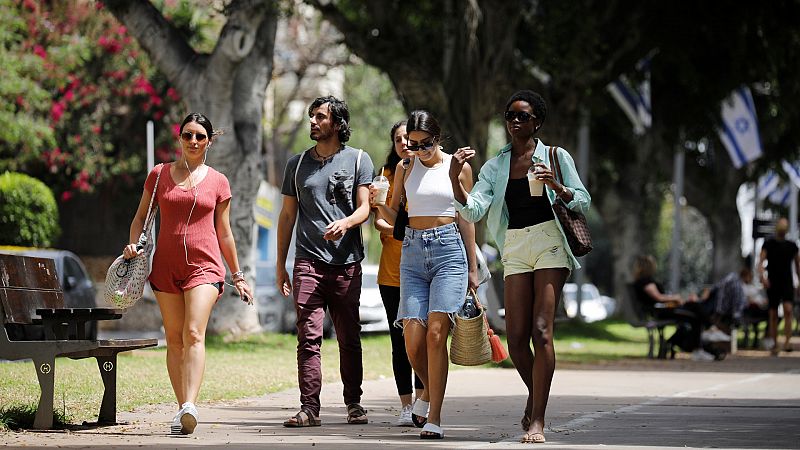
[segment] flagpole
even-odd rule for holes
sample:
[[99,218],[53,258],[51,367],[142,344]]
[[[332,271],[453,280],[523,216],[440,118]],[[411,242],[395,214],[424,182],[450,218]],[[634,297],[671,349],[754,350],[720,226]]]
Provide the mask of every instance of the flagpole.
[[670,271],[670,281],[669,285],[670,293],[674,294],[679,292],[680,286],[681,227],[682,221],[682,212],[681,199],[683,195],[684,169],[685,154],[681,142],[677,148],[674,157],[674,174],[673,178],[674,190],[674,214],[672,240],[669,265]]

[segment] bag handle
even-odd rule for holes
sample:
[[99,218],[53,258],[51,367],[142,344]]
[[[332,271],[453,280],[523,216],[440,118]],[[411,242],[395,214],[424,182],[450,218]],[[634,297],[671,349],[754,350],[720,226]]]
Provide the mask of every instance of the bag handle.
[[555,167],[555,172],[557,176],[557,180],[560,184],[564,184],[563,180],[563,176],[561,170],[556,148],[554,146],[550,146],[549,149],[551,162]]
[[408,166],[412,163],[411,162],[410,158],[402,160],[403,173],[403,177],[401,185],[400,203],[401,205],[404,203],[405,199],[405,184]]
[[[159,164],[159,168],[160,167],[157,173],[157,177],[153,191],[151,197],[148,208],[148,212],[146,218],[144,227],[142,232],[142,236],[145,236],[149,234],[154,222],[156,212],[153,208],[154,199],[157,195],[157,191],[161,174],[163,171],[163,163]],[[158,209],[158,205],[156,201],[156,210]],[[142,241],[141,236],[139,241]]]

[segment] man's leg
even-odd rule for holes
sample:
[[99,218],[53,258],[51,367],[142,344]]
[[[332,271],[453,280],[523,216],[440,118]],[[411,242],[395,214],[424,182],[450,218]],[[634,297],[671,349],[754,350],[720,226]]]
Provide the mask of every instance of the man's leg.
[[793,316],[793,301],[784,301],[783,306],[784,318],[783,316],[784,324],[784,338],[785,338],[783,347],[784,351],[791,351],[792,347],[790,342],[792,334]]
[[309,260],[298,260],[295,264],[293,274],[293,293],[297,318],[296,324],[298,337],[297,357],[298,363],[298,381],[300,392],[300,399],[302,407],[311,410],[315,416],[319,416],[320,404],[320,395],[322,379],[320,349],[322,342],[324,313],[324,302],[320,291],[323,274],[318,272],[317,262]]
[[361,265],[358,263],[335,269],[340,272],[336,278],[335,283],[327,293],[328,305],[336,332],[339,346],[340,368],[340,373],[343,383],[343,398],[346,405],[360,403],[362,394],[363,366],[360,333],[359,305],[360,301],[362,278]]

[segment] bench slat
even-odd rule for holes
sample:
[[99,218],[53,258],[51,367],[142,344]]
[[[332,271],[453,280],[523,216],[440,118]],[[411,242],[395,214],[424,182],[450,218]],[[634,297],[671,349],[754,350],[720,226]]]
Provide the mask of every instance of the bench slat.
[[34,257],[21,257],[17,255],[4,254],[0,253],[0,287],[5,287],[23,289],[28,290],[37,289],[61,291],[61,287],[58,280],[54,262],[52,259]]
[[2,304],[5,317],[5,323],[22,324],[22,325],[33,324],[35,319],[37,319],[35,311],[40,308],[56,308],[63,307],[64,303],[63,294],[59,291],[25,291],[13,289],[0,288],[0,301]]

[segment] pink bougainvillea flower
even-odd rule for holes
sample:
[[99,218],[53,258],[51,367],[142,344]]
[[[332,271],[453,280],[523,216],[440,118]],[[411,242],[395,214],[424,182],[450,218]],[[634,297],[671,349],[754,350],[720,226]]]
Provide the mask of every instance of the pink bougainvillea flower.
[[63,193],[62,191],[61,198],[62,202],[66,202],[70,200],[73,196],[73,193],[69,191],[64,191]]
[[166,94],[171,100],[176,101],[180,100],[180,97],[176,89],[175,89],[171,87],[167,89]]
[[36,44],[33,49],[34,54],[38,56],[43,59],[46,59],[47,55],[46,50],[41,46],[42,45]]

